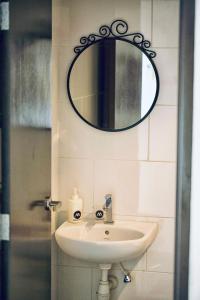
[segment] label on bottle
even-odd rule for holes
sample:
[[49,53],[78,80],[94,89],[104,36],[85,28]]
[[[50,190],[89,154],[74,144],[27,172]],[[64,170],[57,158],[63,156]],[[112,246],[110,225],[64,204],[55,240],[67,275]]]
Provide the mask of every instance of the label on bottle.
[[81,216],[81,211],[75,211],[74,214],[74,218],[75,220],[79,220]]
[[101,219],[103,218],[104,212],[101,210],[97,210],[96,213],[96,218]]

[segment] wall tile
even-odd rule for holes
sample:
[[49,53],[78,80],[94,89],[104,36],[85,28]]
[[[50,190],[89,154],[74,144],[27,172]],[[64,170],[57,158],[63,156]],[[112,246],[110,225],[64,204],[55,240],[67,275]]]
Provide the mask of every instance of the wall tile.
[[80,195],[83,200],[84,206],[84,212],[88,212],[92,210],[93,204],[93,161],[84,159],[69,159],[59,158],[60,165],[59,172],[59,200],[62,201],[62,210],[65,210],[67,206],[67,201],[72,195],[74,187],[77,187]]
[[57,265],[58,263],[58,247],[57,243],[55,239],[55,235],[56,234],[52,233],[51,244],[51,264],[53,265]]
[[51,181],[52,191],[52,195],[51,195],[53,199],[57,199],[58,197],[58,160],[59,146],[59,142],[58,133],[59,135],[58,128],[58,108],[55,102],[53,100],[52,105],[52,124],[51,141],[52,151],[51,155],[52,159],[51,164]]
[[58,290],[58,270],[57,265],[56,265],[53,263],[51,263],[51,300],[57,300]]
[[69,33],[71,44],[73,47],[79,44],[79,41],[82,36],[86,36],[92,33],[97,33],[101,25],[108,24],[113,20],[114,10],[113,0],[100,0],[102,1],[94,0],[81,1],[79,0],[72,1],[68,1],[68,4],[70,12],[70,33]]
[[58,175],[58,161],[57,156],[58,158],[59,149],[58,128],[59,130],[58,121],[58,107],[56,101],[53,100],[56,99],[58,91],[58,71],[56,65],[57,67],[57,52],[55,48],[56,47],[53,47],[52,52],[52,63],[51,86],[51,90],[52,102],[51,100],[52,108],[52,141],[51,139],[52,145],[52,159],[53,157],[51,164],[51,174],[52,194],[52,198],[57,200],[58,196],[58,183],[57,179]]
[[147,270],[149,271],[160,272],[173,272],[174,270],[174,250],[175,228],[175,223],[174,219],[163,219],[159,221],[159,232],[155,240],[150,247],[147,252]]
[[101,279],[100,275],[101,277],[100,269],[98,268],[93,268],[92,271],[92,291],[91,289],[92,295],[92,300],[97,300],[97,291],[99,283],[100,277]]
[[152,46],[155,47],[178,47],[178,40],[179,34],[178,35],[179,10],[179,1],[173,0],[153,0],[153,33]]
[[68,267],[59,266],[58,269],[58,299],[56,300],[64,300],[68,299],[73,300],[92,300],[91,297],[91,288],[92,288],[91,284],[92,280],[91,273],[91,269],[86,268]]
[[[123,275],[121,271],[117,270],[111,270],[110,274],[117,277],[119,283],[117,288],[111,291],[111,299],[114,300],[173,300],[173,277],[171,274],[165,273],[141,272],[131,272],[132,278],[132,282],[126,285],[123,281]],[[97,269],[93,269],[93,273],[92,278],[93,278],[92,299],[96,299],[96,292],[98,288],[98,284],[100,277],[100,271]]]
[[[57,156],[54,156],[55,152],[53,154],[52,152],[52,157],[54,157],[53,161],[51,163],[51,170],[52,168],[51,175],[51,190],[52,188],[51,196],[53,200],[57,200],[59,198],[58,181],[59,183],[58,173],[59,165],[58,167],[59,163],[59,160]],[[53,135],[52,137],[52,141],[54,139]]]
[[[112,133],[100,131],[86,124],[74,111],[69,102],[63,101],[56,104],[59,106],[59,156],[63,157],[86,158],[118,159],[133,160],[146,160],[148,153],[148,120],[143,121],[140,125],[127,131]],[[82,141],[84,136],[84,142]]]
[[132,300],[134,297],[134,300],[173,300],[172,281],[172,275],[168,274],[140,272],[132,272],[131,274],[133,279],[130,284],[123,284],[123,278],[122,274],[116,271],[111,272],[119,278],[119,284],[118,288],[112,291],[112,300]]
[[140,32],[144,34],[145,38],[151,40],[151,1],[147,0],[134,0],[136,1],[128,0],[121,1],[119,0],[114,0],[115,14],[115,18],[118,19],[122,19],[126,21],[127,21],[129,28],[130,32]]
[[157,54],[157,55],[155,59],[155,63],[158,71],[160,82],[160,88],[159,95],[157,103],[161,105],[177,105],[178,91],[178,49],[160,48],[156,49],[155,50]]
[[176,167],[175,163],[156,163],[148,162],[150,163],[142,162],[141,165],[139,177],[140,178],[139,185],[139,195],[140,195],[138,203],[138,214],[142,216],[149,215],[147,216],[164,217],[175,217],[175,202],[176,182],[175,175],[176,171]]
[[111,133],[107,133],[102,131],[96,131],[94,137],[93,144],[94,142],[94,157],[98,159],[105,159],[138,160],[146,160],[148,154],[147,149],[148,151],[148,121],[147,119],[140,124],[138,126],[126,131],[120,132]]
[[149,299],[147,300],[172,300],[173,298],[173,275],[171,274],[166,273],[162,273],[144,272],[142,275],[141,272],[139,277],[138,275],[138,282],[139,280],[137,293],[143,295],[140,297],[139,295],[138,300],[142,299],[143,300]]
[[144,34],[145,38],[151,41],[152,39],[152,1],[146,0],[140,0],[140,7],[141,5],[140,12],[140,32]]
[[[83,35],[87,35],[93,32],[97,32],[100,26],[104,24],[109,24],[113,19],[114,13],[114,9],[113,0],[100,0],[102,1],[94,0],[87,0],[87,3],[78,0],[70,1],[60,1],[53,0],[53,33],[53,44],[62,46],[68,44],[72,48],[79,44],[79,40]],[[98,11],[98,14],[95,12]]]
[[53,1],[52,12],[52,37],[52,41],[53,45],[61,45],[69,42],[69,34],[70,30],[69,23],[69,19],[70,13],[69,8],[67,4],[67,1],[59,1],[55,0]]
[[151,114],[150,119],[150,132],[149,159],[153,161],[176,161],[177,127],[177,111],[176,107],[163,107],[157,106]]
[[169,163],[133,162],[129,161],[121,161],[99,160],[95,162],[94,181],[94,200],[96,204],[103,204],[105,194],[110,192],[113,196],[113,213],[120,215],[132,215],[166,217],[173,217],[175,208],[175,164]]
[[74,111],[70,103],[66,101],[67,102],[58,102],[60,112],[59,117],[59,157],[78,158],[93,158],[94,141],[94,137],[95,129],[83,122],[80,118]]
[[[146,251],[144,254],[139,257],[138,257],[134,259],[122,262],[124,267],[125,267],[125,269],[130,271],[134,270],[139,271],[146,271]],[[120,269],[120,268],[119,264],[113,264],[112,267],[112,269]]]
[[94,190],[94,198],[96,204],[104,204],[104,198],[105,194],[110,193],[113,195],[113,212],[118,214],[125,215],[133,215],[137,210],[138,201],[139,193],[138,189],[139,185],[139,178],[140,166],[138,162],[111,160],[99,160],[95,161]]
[[52,78],[53,89],[53,93],[52,96],[55,102],[62,100],[63,101],[68,101],[67,90],[67,77],[70,65],[74,57],[73,49],[70,48],[68,43],[67,45],[57,46],[53,46],[53,70],[56,69],[56,73],[55,71]]

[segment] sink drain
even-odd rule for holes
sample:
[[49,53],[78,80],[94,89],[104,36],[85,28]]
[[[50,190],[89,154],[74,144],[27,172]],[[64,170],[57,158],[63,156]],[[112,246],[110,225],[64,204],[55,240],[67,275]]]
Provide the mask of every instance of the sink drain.
[[109,231],[107,229],[105,232],[106,235],[109,235]]

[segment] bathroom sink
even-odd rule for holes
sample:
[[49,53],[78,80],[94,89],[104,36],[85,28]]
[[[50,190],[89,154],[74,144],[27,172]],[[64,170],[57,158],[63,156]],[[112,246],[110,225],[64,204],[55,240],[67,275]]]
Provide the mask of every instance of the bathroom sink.
[[151,244],[155,238],[158,230],[158,226],[156,223],[124,221],[117,221],[112,224],[108,224],[98,223],[92,224],[85,222],[74,224],[66,222],[64,223],[56,230],[55,235],[56,240],[61,249],[67,254],[78,259],[98,263],[108,263],[110,264],[127,260],[141,255]]

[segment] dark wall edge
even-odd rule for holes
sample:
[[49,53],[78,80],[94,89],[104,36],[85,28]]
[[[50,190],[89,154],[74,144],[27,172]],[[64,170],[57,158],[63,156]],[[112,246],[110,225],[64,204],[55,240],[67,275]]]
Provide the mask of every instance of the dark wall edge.
[[176,219],[176,237],[175,260],[174,299],[177,300],[188,300],[188,287],[189,265],[189,248],[190,226],[190,207],[191,185],[192,134],[193,106],[193,75],[194,53],[194,26],[195,4],[195,0],[180,0],[180,36],[179,69],[179,90],[178,113],[178,136],[177,159],[177,186]]

